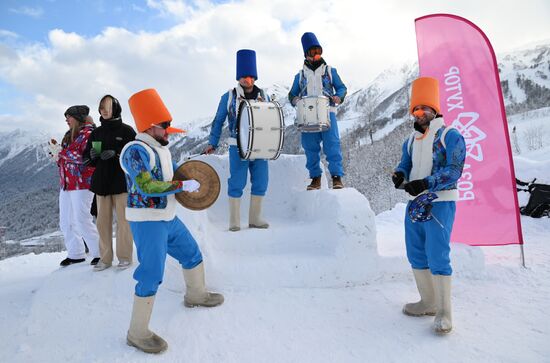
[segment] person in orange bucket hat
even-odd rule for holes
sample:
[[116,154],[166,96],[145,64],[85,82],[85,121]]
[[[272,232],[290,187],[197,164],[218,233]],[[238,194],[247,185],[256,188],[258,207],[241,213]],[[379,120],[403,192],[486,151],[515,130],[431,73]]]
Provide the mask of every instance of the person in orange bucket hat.
[[[446,126],[440,109],[438,80],[430,77],[421,77],[412,82],[411,101],[409,111],[413,117],[415,130],[403,143],[401,161],[391,177],[395,187],[406,191],[410,200],[407,206],[409,213],[405,213],[405,238],[407,254],[421,299],[419,302],[406,304],[402,310],[404,314],[411,316],[435,315],[433,327],[436,333],[443,334],[452,331],[451,289],[450,237],[455,217],[456,205],[458,198],[457,181],[461,177],[465,159],[466,151],[464,139],[457,129]],[[431,203],[430,218],[420,219],[415,218],[413,211],[418,200],[430,196]]]
[[146,89],[131,96],[128,102],[138,131],[135,141],[128,143],[121,152],[120,163],[126,175],[128,194],[126,213],[136,246],[139,265],[133,274],[136,281],[134,301],[131,321],[127,336],[127,343],[147,353],[159,353],[167,348],[167,343],[148,328],[156,293],[163,279],[166,255],[170,255],[181,264],[187,289],[184,299],[184,306],[189,307],[199,306],[212,307],[222,304],[224,300],[223,295],[206,291],[203,258],[197,243],[187,228],[176,215],[176,205],[175,192],[195,192],[201,187],[196,180],[172,181],[173,175],[177,167],[172,161],[170,151],[167,147],[169,134],[185,132],[171,126],[172,117],[155,89]]

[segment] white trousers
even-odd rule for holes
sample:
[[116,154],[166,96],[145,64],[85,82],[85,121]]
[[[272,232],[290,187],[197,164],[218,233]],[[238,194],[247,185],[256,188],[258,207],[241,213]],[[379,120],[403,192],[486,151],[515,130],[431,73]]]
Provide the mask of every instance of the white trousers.
[[86,258],[84,240],[89,248],[90,257],[94,258],[99,257],[99,236],[90,211],[93,198],[93,193],[88,190],[72,190],[70,191],[60,190],[59,203],[60,229],[64,236],[65,245],[67,250],[68,258],[75,259]]

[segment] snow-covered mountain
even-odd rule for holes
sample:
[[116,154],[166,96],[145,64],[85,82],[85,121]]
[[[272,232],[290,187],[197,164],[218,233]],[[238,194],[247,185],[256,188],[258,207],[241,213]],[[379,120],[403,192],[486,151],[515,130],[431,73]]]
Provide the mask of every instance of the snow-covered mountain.
[[[409,87],[411,80],[417,76],[417,64],[405,64],[384,71],[369,85],[348,95],[343,105],[338,108],[338,116],[346,174],[344,181],[346,185],[356,188],[368,198],[374,211],[378,213],[391,207],[402,198],[392,187],[388,175],[398,161],[402,140],[411,130],[406,123]],[[0,226],[7,227],[6,235],[8,239],[21,239],[56,230],[58,222],[57,189],[57,172],[55,166],[47,161],[45,150],[46,143],[50,136],[45,133],[30,134],[26,132],[14,131],[9,133],[0,133],[0,195],[1,201]],[[520,118],[528,113],[550,106],[550,43],[499,55],[498,59],[504,96],[509,117]],[[182,160],[187,156],[199,153],[208,144],[208,136],[213,115],[178,125],[189,131],[185,136],[177,136],[172,140],[171,149],[176,160]],[[299,154],[303,152],[300,145],[300,134],[293,125],[295,112],[287,100],[288,86],[277,84],[267,88],[267,93],[281,103],[286,123],[284,153]],[[226,139],[228,134],[225,127],[217,154],[223,154],[227,149]],[[520,138],[526,137],[522,132],[517,133]],[[538,120],[546,119],[538,113]]]
[[6,227],[6,238],[19,240],[27,237],[39,235],[58,229],[58,170],[47,158],[46,145],[49,138],[47,133],[15,131],[0,134],[0,226]]
[[[339,119],[344,120],[353,120],[355,125],[342,134],[342,145],[347,183],[366,195],[376,213],[389,209],[398,201],[403,201],[403,195],[393,188],[389,175],[399,161],[402,142],[411,131],[407,110],[409,102],[410,82],[417,77],[418,69],[414,63],[397,68],[389,69],[379,75],[371,85],[350,95],[339,111]],[[510,134],[517,139],[529,139],[532,146],[536,144],[540,147],[550,144],[550,118],[545,110],[550,104],[550,44],[545,44],[497,56],[508,119],[524,119],[526,123],[515,134],[510,129]],[[529,122],[537,123],[538,128],[528,127]]]
[[528,49],[516,51],[505,55],[499,59],[498,63],[502,87],[508,114],[511,115],[550,106],[550,44],[547,44]]

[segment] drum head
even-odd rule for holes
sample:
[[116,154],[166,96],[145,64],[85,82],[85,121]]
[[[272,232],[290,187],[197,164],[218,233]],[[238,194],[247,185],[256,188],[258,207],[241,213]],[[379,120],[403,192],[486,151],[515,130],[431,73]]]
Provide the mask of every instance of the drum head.
[[238,148],[240,153],[240,157],[244,159],[248,156],[249,148],[250,119],[248,110],[249,104],[247,101],[242,101],[239,106],[239,110],[238,114],[237,125],[238,136],[237,140]]
[[198,192],[180,192],[175,194],[177,201],[186,208],[193,210],[203,210],[214,204],[218,197],[220,192],[220,180],[218,175],[214,168],[205,162],[197,160],[193,160],[183,163],[174,173],[173,180],[183,181],[192,179],[196,180],[201,184]]

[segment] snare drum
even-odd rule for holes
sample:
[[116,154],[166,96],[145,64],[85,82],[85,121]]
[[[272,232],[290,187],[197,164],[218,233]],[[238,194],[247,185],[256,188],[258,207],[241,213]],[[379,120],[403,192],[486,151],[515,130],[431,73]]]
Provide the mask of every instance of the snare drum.
[[251,100],[241,100],[239,107],[237,122],[237,144],[241,158],[246,160],[263,159],[274,160],[278,158],[283,148],[284,134],[284,120],[281,106],[276,102],[259,102]]
[[330,128],[329,105],[329,98],[324,96],[306,96],[299,100],[296,105],[296,117],[295,126],[302,132],[319,132],[328,130]]

